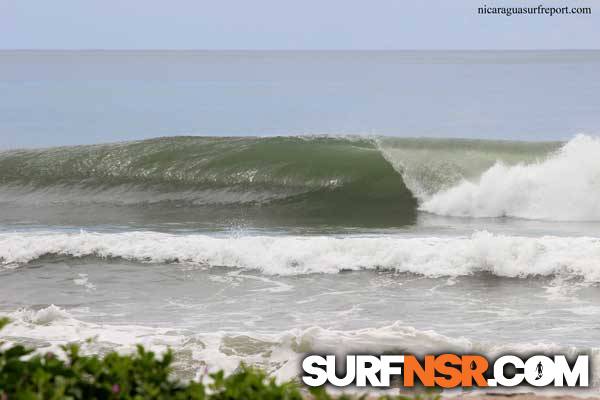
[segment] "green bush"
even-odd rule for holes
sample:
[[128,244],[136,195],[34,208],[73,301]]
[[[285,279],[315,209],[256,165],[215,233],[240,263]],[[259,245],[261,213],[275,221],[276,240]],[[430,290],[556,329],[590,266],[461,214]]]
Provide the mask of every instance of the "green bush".
[[[31,350],[18,344],[0,351],[0,400],[93,399],[140,399],[241,400],[301,400],[305,398],[311,398],[315,400],[329,400],[333,398],[322,388],[315,388],[303,393],[299,386],[292,382],[277,384],[273,378],[269,378],[263,371],[242,365],[237,371],[226,377],[222,371],[210,375],[212,382],[207,389],[202,383],[194,382],[183,383],[171,378],[172,353],[168,350],[161,360],[140,345],[134,355],[120,355],[114,351],[101,358],[95,355],[80,355],[78,345],[64,345],[65,360],[60,359],[50,353],[43,355],[37,355]],[[0,319],[0,329],[9,322],[5,319]],[[336,399],[351,399],[345,395]],[[404,396],[393,399],[405,400]],[[382,396],[382,400],[392,398]]]

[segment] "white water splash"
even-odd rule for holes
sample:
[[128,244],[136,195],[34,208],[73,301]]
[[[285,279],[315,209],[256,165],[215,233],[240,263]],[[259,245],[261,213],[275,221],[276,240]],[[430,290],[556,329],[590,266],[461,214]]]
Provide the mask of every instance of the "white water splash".
[[513,217],[529,219],[569,221],[600,221],[600,138],[583,135],[577,135],[557,152],[543,160],[535,163],[509,166],[499,162],[485,172],[475,181],[465,180],[450,189],[439,192],[422,203],[421,210],[441,215],[468,217]]

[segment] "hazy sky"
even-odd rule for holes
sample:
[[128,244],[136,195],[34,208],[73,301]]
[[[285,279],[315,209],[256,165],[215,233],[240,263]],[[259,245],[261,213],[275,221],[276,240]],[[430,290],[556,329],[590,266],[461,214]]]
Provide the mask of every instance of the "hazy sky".
[[[27,48],[76,48],[131,49],[148,48],[181,49],[422,49],[600,49],[600,2],[596,0],[298,0],[217,0],[213,1],[195,0],[54,0],[50,1],[18,0],[0,0],[0,49]],[[592,15],[518,15],[510,17],[499,15],[477,15],[477,8],[484,5],[493,6],[587,6],[593,9]]]

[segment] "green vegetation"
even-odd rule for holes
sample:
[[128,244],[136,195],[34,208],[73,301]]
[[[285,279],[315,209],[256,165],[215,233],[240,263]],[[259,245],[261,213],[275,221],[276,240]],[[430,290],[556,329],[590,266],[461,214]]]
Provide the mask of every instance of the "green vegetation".
[[[0,350],[0,400],[93,399],[176,399],[237,400],[301,400],[306,398],[317,400],[333,400],[323,387],[304,391],[293,382],[278,384],[261,370],[242,365],[236,372],[226,377],[222,371],[210,375],[212,382],[207,385],[197,382],[183,382],[170,378],[171,372],[172,353],[168,352],[160,359],[139,345],[136,353],[132,355],[120,355],[114,352],[108,354],[103,357],[81,355],[76,345],[63,346],[66,356],[63,361],[52,354],[37,355],[31,350],[19,345]],[[408,400],[404,397],[385,397],[379,400]],[[417,400],[437,400],[437,396],[428,395],[423,399],[417,396]],[[0,329],[9,322],[5,319],[0,319]],[[335,398],[349,400],[353,397],[342,396]]]

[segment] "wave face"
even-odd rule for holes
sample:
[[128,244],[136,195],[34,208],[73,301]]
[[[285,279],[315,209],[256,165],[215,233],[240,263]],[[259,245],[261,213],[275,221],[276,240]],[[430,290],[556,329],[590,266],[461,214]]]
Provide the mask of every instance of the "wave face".
[[126,143],[5,152],[0,155],[0,200],[6,203],[53,204],[85,204],[131,206],[165,204],[171,207],[247,208],[246,217],[256,214],[265,214],[272,218],[288,219],[294,223],[315,220],[322,223],[348,221],[359,224],[396,219],[402,223],[414,220],[416,201],[391,165],[385,159],[371,139],[320,137],[233,138],[197,137],[174,137]]
[[218,237],[202,235],[175,235],[155,232],[85,233],[75,234],[51,233],[0,233],[0,259],[5,266],[18,266],[46,256],[120,258],[135,261],[157,263],[185,263],[207,267],[227,267],[255,270],[268,275],[297,275],[315,273],[336,273],[349,270],[382,269],[419,274],[429,277],[470,275],[476,273],[486,273],[506,277],[553,276],[579,277],[592,282],[600,282],[600,239],[578,237],[572,238],[546,236],[533,238],[492,234],[487,232],[478,232],[469,237],[439,238],[409,238],[394,236],[376,237],[286,236],[262,236]]
[[[579,134],[567,143],[533,143],[477,140],[338,137],[285,137],[261,138],[173,137],[126,143],[33,150],[0,152],[0,202],[14,207],[8,211],[0,211],[0,218],[20,212],[15,207],[66,207],[63,211],[49,210],[48,215],[67,215],[70,206],[149,208],[182,209],[181,218],[218,219],[240,219],[266,226],[268,222],[286,225],[400,226],[415,223],[418,210],[451,217],[513,217],[526,219],[600,221],[600,139]],[[115,215],[114,211],[103,212],[97,207],[96,212],[104,217]],[[177,220],[171,212],[166,220]],[[145,213],[155,219],[157,214]]]

